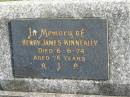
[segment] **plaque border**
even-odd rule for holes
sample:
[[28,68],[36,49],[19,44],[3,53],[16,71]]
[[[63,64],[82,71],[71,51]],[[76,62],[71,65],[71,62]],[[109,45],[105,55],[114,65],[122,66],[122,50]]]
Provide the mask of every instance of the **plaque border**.
[[[11,50],[11,60],[12,68],[13,78],[16,79],[44,79],[55,80],[53,79],[58,80],[65,80],[63,79],[68,80],[79,80],[80,81],[81,80],[92,81],[90,80],[95,81],[99,81],[103,82],[101,81],[105,82],[109,80],[110,80],[110,65],[109,62],[110,62],[109,58],[110,60],[109,55],[110,52],[109,49],[110,51],[109,46],[109,33],[108,35],[109,31],[109,23],[107,18],[101,17],[84,17],[80,18],[70,17],[63,17],[65,18],[61,17],[54,17],[56,18],[50,17],[47,17],[43,18],[21,18],[11,19],[9,23],[8,22],[9,26],[9,30],[11,37],[10,38],[11,42],[10,40],[11,48],[10,46]],[[47,77],[49,78],[43,78],[45,77],[41,78],[33,77],[35,78],[31,77],[20,77],[22,78],[18,77],[15,77],[14,62],[13,56],[13,52],[12,37],[11,22],[17,20],[22,20],[20,21],[29,20],[40,20],[41,19],[46,19],[51,20],[55,19],[53,20],[58,19],[71,19],[75,20],[90,19],[101,19],[106,20],[106,26],[107,24],[106,28],[107,27],[106,31],[107,29],[107,65],[106,63],[107,67],[107,78],[105,79],[82,79],[78,78],[80,79],[73,78],[73,76],[70,78],[61,78],[63,77],[57,78],[51,78]]]

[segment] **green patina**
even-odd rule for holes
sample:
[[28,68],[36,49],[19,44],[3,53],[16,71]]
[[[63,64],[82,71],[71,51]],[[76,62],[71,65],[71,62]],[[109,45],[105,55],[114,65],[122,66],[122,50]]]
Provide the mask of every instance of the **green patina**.
[[16,0],[0,0],[0,2],[9,1],[18,1]]

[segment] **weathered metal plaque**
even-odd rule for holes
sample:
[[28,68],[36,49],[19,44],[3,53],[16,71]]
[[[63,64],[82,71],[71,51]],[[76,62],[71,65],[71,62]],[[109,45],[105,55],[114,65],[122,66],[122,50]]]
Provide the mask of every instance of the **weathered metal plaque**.
[[10,24],[11,30],[11,38],[12,60],[14,76],[14,77],[19,78],[40,78],[69,79],[80,79],[103,80],[107,80],[108,78],[108,53],[107,46],[108,42],[107,27],[107,21],[106,19],[96,18],[87,18],[83,19],[30,19],[12,20]]

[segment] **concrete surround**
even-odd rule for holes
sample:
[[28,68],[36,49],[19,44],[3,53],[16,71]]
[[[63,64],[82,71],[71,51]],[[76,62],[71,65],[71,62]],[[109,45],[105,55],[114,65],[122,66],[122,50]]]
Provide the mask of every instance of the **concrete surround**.
[[[5,2],[1,2],[0,5],[0,88],[2,91],[0,91],[0,96],[3,92],[2,96],[10,93],[12,92],[4,92],[4,91],[31,92],[38,92],[46,94],[44,95],[45,97],[49,97],[45,95],[47,94],[51,97],[61,97],[59,96],[67,97],[68,95],[74,97],[80,97],[79,95],[86,97],[85,95],[92,95],[90,96],[89,97],[99,97],[97,96],[91,96],[93,95],[124,96],[130,96],[130,7],[128,1],[124,0],[115,1],[111,0],[103,0],[105,1],[96,0],[89,2],[86,0],[81,0],[83,1],[78,0],[72,1],[74,0],[46,0],[48,1],[42,0],[35,0],[31,1],[23,1]],[[69,80],[65,79],[61,80],[55,79],[57,80],[45,79],[17,79],[13,77],[11,60],[11,56],[9,36],[8,23],[11,19],[24,18],[60,18],[64,18],[70,17],[74,18],[95,17],[102,17],[107,19],[109,23],[109,59],[110,73],[110,77],[108,81],[104,81],[82,80]],[[34,97],[34,96],[35,95],[31,96],[33,94],[29,94],[25,96],[26,97],[30,95],[29,97]],[[54,94],[57,93],[66,93],[65,95],[63,94]],[[55,93],[51,95],[47,93]],[[20,95],[24,96],[24,94]],[[18,97],[17,92],[16,94]],[[42,96],[37,96],[40,97]]]

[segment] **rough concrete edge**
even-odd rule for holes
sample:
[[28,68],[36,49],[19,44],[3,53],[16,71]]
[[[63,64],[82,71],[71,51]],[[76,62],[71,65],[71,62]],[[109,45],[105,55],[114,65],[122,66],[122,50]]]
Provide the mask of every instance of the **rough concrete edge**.
[[[55,87],[54,85],[50,87],[49,85],[49,80],[48,80],[44,80],[39,83],[40,82],[36,82],[39,80],[30,80],[30,81],[28,80],[24,81],[26,80],[3,80],[3,83],[2,80],[0,84],[3,84],[3,86],[5,81],[6,88],[0,90],[10,91],[21,92],[31,92],[48,93],[56,93],[73,94],[90,95],[98,95],[115,96],[130,96],[129,91],[130,84],[118,84],[102,83],[94,83],[93,87],[88,87],[91,85],[87,85],[89,86],[84,90],[84,87],[80,88],[82,87],[77,87],[75,92],[74,90],[73,92],[73,88],[76,88],[74,87],[68,87],[68,90],[72,89],[71,90],[71,91],[67,92],[69,91],[63,91],[62,88],[64,87],[60,85],[67,82],[65,80],[61,82],[62,81],[55,82],[59,84],[56,85]],[[72,83],[76,86],[78,86],[79,82],[71,81],[71,83]],[[29,87],[30,84],[34,85],[31,87],[35,87],[35,89]],[[95,89],[99,89],[99,91],[103,91],[101,93],[95,90]],[[40,86],[41,86],[41,85],[45,87],[44,88],[42,87],[38,87]],[[61,87],[60,88],[56,88],[57,85],[59,86],[57,87]],[[80,90],[79,89],[84,91],[77,91]],[[88,83],[83,83],[86,84],[90,84]],[[46,81],[48,82],[48,83],[47,85]],[[91,90],[93,91],[88,91]],[[31,83],[29,82],[31,81]],[[67,85],[69,85],[68,83]],[[36,85],[38,86],[35,86]]]
[[118,2],[116,3],[121,2],[127,2],[130,0],[81,0],[83,1],[77,0],[73,0],[75,1],[72,0],[24,0],[20,1],[12,1],[4,2],[0,2],[0,5],[12,5],[12,4],[16,5],[22,3],[26,4],[24,3],[29,4],[32,2],[39,3],[45,3],[43,4],[48,3],[64,3],[62,2],[68,3],[72,3],[72,2],[73,1],[73,3],[81,2],[81,3],[90,2],[90,3],[93,2],[98,2],[102,3],[107,2]]
[[30,96],[34,97],[39,96],[37,97],[41,96],[52,97],[62,97],[60,96],[65,97],[69,97],[67,96],[74,97],[126,97],[124,96],[105,96],[101,95],[103,96],[99,95],[89,95],[75,94],[70,94],[56,93],[44,93],[30,92],[16,92],[4,91],[0,91],[0,96],[16,96],[25,97],[26,95],[26,97],[30,95]]

